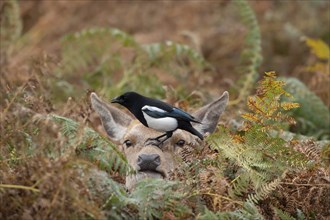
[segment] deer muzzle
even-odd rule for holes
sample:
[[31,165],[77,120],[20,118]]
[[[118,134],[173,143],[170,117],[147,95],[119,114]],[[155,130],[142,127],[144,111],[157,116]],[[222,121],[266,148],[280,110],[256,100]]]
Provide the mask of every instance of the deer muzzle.
[[140,154],[138,157],[137,164],[140,168],[140,171],[156,171],[157,167],[161,164],[161,160],[159,155],[157,154]]

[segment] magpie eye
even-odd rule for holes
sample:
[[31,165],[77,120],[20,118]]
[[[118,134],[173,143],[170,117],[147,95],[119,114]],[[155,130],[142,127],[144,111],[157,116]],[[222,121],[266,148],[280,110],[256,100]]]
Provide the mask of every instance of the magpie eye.
[[132,146],[133,145],[131,141],[130,140],[126,140],[125,139],[124,144],[127,148]]
[[176,144],[177,146],[182,147],[185,145],[185,141],[181,139],[182,140],[179,140]]

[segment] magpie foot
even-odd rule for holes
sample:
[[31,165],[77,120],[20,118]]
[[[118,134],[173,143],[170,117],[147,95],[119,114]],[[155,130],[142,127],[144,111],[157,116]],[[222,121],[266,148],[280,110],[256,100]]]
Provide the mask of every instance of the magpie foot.
[[[172,136],[173,132],[166,132],[166,133],[162,135],[155,138],[148,138],[146,142],[151,141],[157,141],[157,143],[153,142],[152,144],[157,146],[158,147],[159,147],[168,139]],[[162,138],[165,137],[162,141],[161,138]]]
[[164,143],[160,141],[160,140],[152,138],[148,138],[145,143],[148,145],[153,145],[159,147],[160,147],[161,143],[162,144]]

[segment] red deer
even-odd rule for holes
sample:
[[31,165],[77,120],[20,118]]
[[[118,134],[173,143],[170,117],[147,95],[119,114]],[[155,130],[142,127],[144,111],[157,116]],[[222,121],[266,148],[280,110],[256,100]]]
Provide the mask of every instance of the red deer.
[[[159,146],[149,140],[161,133],[146,127],[130,115],[122,110],[116,108],[100,99],[95,93],[91,93],[91,98],[92,108],[97,112],[101,119],[104,128],[109,137],[113,142],[118,144],[118,148],[123,151],[129,163],[137,172],[135,175],[128,175],[126,178],[126,186],[128,190],[133,189],[138,180],[148,177],[155,178],[162,178],[167,179],[170,171],[174,169],[179,160],[175,159],[180,155],[180,150],[186,145],[198,148],[200,140],[195,136],[183,130],[176,130],[171,138]],[[229,98],[228,92],[224,92],[221,97],[201,108],[192,114],[201,124],[193,124],[194,128],[204,135],[206,135],[214,132],[218,123],[220,115],[224,112],[226,106]]]

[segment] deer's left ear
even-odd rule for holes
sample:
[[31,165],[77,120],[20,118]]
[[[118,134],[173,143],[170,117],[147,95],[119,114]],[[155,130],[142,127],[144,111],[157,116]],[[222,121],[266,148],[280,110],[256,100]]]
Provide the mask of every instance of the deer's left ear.
[[229,95],[227,91],[225,91],[220,98],[213,102],[208,104],[201,108],[193,114],[194,117],[202,123],[203,124],[195,124],[194,127],[200,132],[204,135],[207,133],[213,133],[215,130],[221,115],[224,111],[227,105],[229,99]]
[[127,128],[133,119],[130,115],[126,114],[125,112],[113,107],[102,100],[94,93],[91,93],[91,97],[90,95],[92,107],[99,115],[101,119],[104,128],[111,139],[115,141],[118,141],[125,135]]

